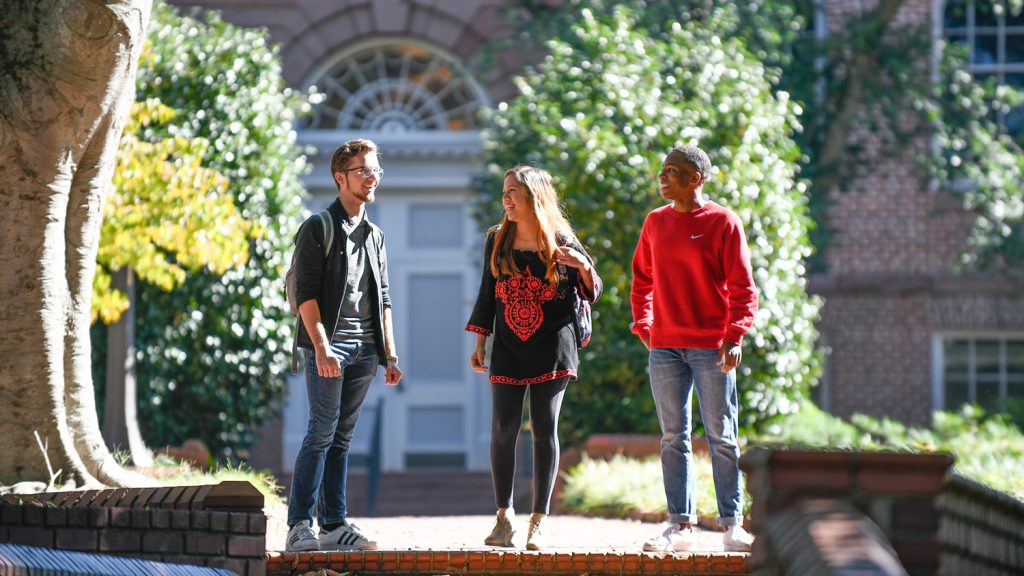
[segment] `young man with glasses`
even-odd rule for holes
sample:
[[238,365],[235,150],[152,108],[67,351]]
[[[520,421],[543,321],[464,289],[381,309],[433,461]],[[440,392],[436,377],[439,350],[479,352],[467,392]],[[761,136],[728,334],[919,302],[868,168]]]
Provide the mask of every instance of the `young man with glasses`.
[[644,551],[684,551],[696,542],[692,526],[697,522],[691,432],[691,397],[696,388],[710,451],[720,524],[725,530],[723,543],[726,551],[751,551],[752,537],[742,528],[741,481],[739,468],[738,407],[735,370],[742,360],[742,339],[752,325],[758,302],[743,225],[736,213],[703,197],[703,187],[712,170],[707,153],[694,146],[677,146],[667,155],[658,177],[660,194],[672,203],[654,210],[646,217],[634,255],[631,299],[634,322],[632,330],[649,350],[650,381],[662,433],[661,457],[670,524],[667,530],[644,543]]
[[[365,204],[372,203],[382,175],[375,142],[359,139],[341,144],[333,155],[331,169],[339,195],[327,209],[329,227],[315,214],[303,223],[296,237],[296,300],[299,304],[298,345],[305,350],[305,372],[309,405],[309,424],[296,460],[288,507],[286,551],[376,549],[376,542],[347,521],[346,492],[348,451],[359,413],[378,366],[384,366],[386,385],[396,385],[402,377],[395,346],[383,232],[366,217]],[[311,523],[315,504],[320,527],[319,536],[314,535]]]

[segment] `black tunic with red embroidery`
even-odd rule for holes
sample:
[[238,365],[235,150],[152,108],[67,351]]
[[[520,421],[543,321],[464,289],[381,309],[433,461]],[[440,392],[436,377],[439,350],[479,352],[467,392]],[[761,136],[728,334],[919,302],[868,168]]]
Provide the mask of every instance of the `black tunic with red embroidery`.
[[[579,361],[573,323],[574,305],[577,294],[593,303],[600,296],[602,285],[596,271],[594,291],[588,290],[580,277],[578,269],[559,265],[559,283],[554,287],[545,280],[546,268],[538,252],[514,250],[514,259],[520,274],[513,277],[494,278],[490,268],[490,253],[493,248],[494,234],[492,230],[488,235],[484,252],[483,273],[478,296],[466,330],[486,335],[494,334],[489,369],[491,383],[528,385],[566,377],[576,380]],[[576,239],[566,242],[592,262],[589,255]]]

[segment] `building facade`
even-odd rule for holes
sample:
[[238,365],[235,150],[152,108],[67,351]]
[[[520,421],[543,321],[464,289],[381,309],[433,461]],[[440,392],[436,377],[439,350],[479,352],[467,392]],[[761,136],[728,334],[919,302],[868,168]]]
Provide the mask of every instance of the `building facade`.
[[[490,67],[477,67],[487,40],[512,34],[499,12],[503,1],[409,0],[326,2],[315,0],[175,0],[178,5],[220,10],[225,20],[239,25],[266,27],[281,49],[287,83],[302,90],[315,86],[322,97],[314,116],[299,127],[299,140],[315,149],[307,182],[313,211],[329,203],[336,193],[329,172],[330,154],[338,143],[353,137],[368,137],[380,143],[385,176],[370,216],[387,234],[399,354],[408,378],[396,390],[375,385],[366,406],[384,400],[383,468],[395,471],[429,468],[488,469],[490,404],[488,380],[468,369],[472,337],[450,318],[468,318],[479,279],[481,234],[469,211],[471,175],[481,169],[482,148],[476,111],[516,96],[512,78],[530,49],[499,53]],[[861,413],[927,424],[933,410],[956,407],[966,400],[994,407],[1007,397],[1024,398],[1024,300],[1021,283],[1004,278],[955,273],[971,220],[955,197],[924,185],[913,172],[915,155],[927,153],[931,143],[921,142],[900,156],[890,156],[831,196],[827,219],[834,238],[824,256],[829,271],[811,279],[811,290],[826,299],[819,328],[827,354],[825,375],[817,393],[823,408],[842,416]],[[906,0],[897,19],[928,26],[934,38],[969,43],[974,73],[993,74],[1006,83],[1024,86],[1024,18],[992,12],[993,1]],[[302,437],[307,412],[302,378],[292,380],[281,426],[280,468],[288,474]],[[820,33],[837,30],[874,3],[843,0],[820,0],[817,22]],[[361,426],[355,444],[369,435]]]
[[[819,328],[827,353],[826,372],[817,394],[821,405],[830,412],[846,417],[856,413],[889,417],[916,424],[929,424],[933,410],[956,408],[968,401],[995,410],[1007,398],[1024,399],[1024,283],[1004,276],[956,273],[972,219],[958,198],[930,187],[914,174],[916,156],[930,153],[931,142],[919,142],[899,156],[883,158],[865,174],[830,196],[827,223],[834,237],[825,255],[829,272],[811,279],[811,290],[823,296],[825,303]],[[968,43],[972,74],[995,74],[1001,82],[1024,87],[1024,16],[1012,16],[1002,0],[906,0],[897,16],[897,24],[916,24],[928,27],[939,51],[940,39]],[[831,0],[820,5],[826,30],[836,31],[873,4]],[[1020,131],[1020,114],[1003,119],[1012,131]],[[1002,16],[994,9],[996,4],[1003,6]]]

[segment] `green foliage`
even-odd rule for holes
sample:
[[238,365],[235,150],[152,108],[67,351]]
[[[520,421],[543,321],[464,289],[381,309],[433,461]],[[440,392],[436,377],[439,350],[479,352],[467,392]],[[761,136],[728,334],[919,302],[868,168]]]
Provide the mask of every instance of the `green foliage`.
[[522,96],[491,113],[485,133],[487,173],[478,183],[480,224],[491,225],[499,219],[502,171],[517,163],[537,164],[552,172],[572,223],[597,260],[606,294],[595,308],[595,333],[591,345],[582,352],[581,382],[569,387],[562,437],[571,442],[598,430],[651,431],[658,429],[646,376],[646,350],[627,329],[631,318],[629,298],[632,252],[646,213],[664,203],[656,189],[656,173],[672,145],[697,142],[707,150],[717,168],[704,191],[713,199],[734,210],[746,225],[761,304],[740,371],[744,425],[757,425],[792,410],[817,376],[820,362],[813,348],[819,302],[805,293],[803,261],[810,253],[804,184],[794,176],[800,153],[791,136],[799,127],[795,108],[784,93],[774,94],[766,78],[767,69],[746,48],[742,39],[728,35],[737,28],[737,13],[728,6],[716,9],[703,22],[665,23],[657,34],[648,34],[641,14],[629,4],[606,10],[596,1],[594,9],[582,8],[566,30],[547,44],[548,58],[517,81]]
[[137,87],[139,100],[155,98],[178,112],[171,122],[143,127],[138,137],[151,143],[170,137],[207,140],[211,145],[203,152],[203,165],[224,175],[229,181],[228,190],[244,220],[263,232],[249,242],[249,261],[222,274],[201,272],[189,276],[182,286],[169,293],[157,287],[143,287],[138,294],[137,330],[140,423],[145,440],[152,445],[178,445],[191,436],[204,440],[218,457],[238,456],[254,439],[254,429],[275,415],[284,386],[292,321],[283,298],[283,279],[292,237],[300,212],[303,189],[300,178],[307,166],[294,140],[293,120],[309,107],[284,85],[277,50],[268,44],[264,30],[243,29],[223,22],[215,12],[207,11],[196,17],[179,15],[174,8],[159,3],[154,9],[149,35],[151,58],[141,62]]
[[[799,410],[776,421],[761,434],[750,440],[750,445],[872,451],[945,452],[955,455],[955,472],[1024,500],[1024,434],[1003,416],[986,417],[980,408],[968,406],[959,412],[936,412],[932,428],[910,427],[896,421],[855,415],[849,422],[827,414],[806,400]],[[620,517],[631,512],[648,513],[666,511],[660,462],[657,457],[639,459],[617,456],[608,461],[585,459],[567,472],[560,502],[567,510],[590,515]],[[710,460],[706,455],[695,455],[694,462],[698,514],[704,516],[717,514]],[[744,494],[744,513],[749,513],[750,497]]]
[[916,452],[948,452],[956,457],[955,469],[959,473],[994,488],[1024,499],[1024,434],[1004,415],[986,416],[982,409],[968,405],[957,412],[935,412],[931,428],[914,427],[889,419],[878,419],[856,414],[849,422],[829,415],[808,402],[800,411],[781,420],[763,435],[752,440],[751,444],[789,445],[827,449],[837,448],[856,450],[890,450]]
[[936,141],[939,152],[930,158],[931,174],[946,188],[961,194],[965,207],[975,215],[975,221],[967,248],[962,255],[962,265],[987,269],[1002,269],[1024,265],[1024,175],[1024,150],[1020,147],[1024,139],[1016,140],[1000,125],[998,118],[1014,109],[1024,107],[1024,92],[1007,85],[997,86],[993,78],[980,82],[968,73],[965,46],[947,45],[941,67],[941,80],[933,87],[933,96],[924,108],[936,124]]
[[559,504],[564,510],[588,515],[616,517],[632,512],[658,511],[665,508],[664,488],[661,479],[661,463],[656,457],[639,460],[617,455],[608,460],[591,459],[584,455],[582,461],[565,473],[565,485],[559,496]]
[[[559,496],[559,503],[567,511],[594,516],[621,517],[631,513],[659,513],[667,511],[660,459],[656,456],[640,459],[617,455],[608,460],[597,460],[584,457],[582,461],[566,473],[564,487]],[[693,459],[694,466],[697,514],[702,517],[718,517],[718,512],[710,459],[707,454],[696,454]],[[743,500],[743,514],[749,514],[751,501],[749,494],[744,491]]]
[[116,322],[129,305],[127,296],[111,286],[111,273],[126,267],[132,269],[141,281],[169,290],[181,285],[189,271],[196,272],[205,268],[214,274],[222,274],[228,269],[242,266],[249,257],[248,240],[260,232],[257,223],[244,221],[228,191],[228,181],[216,171],[202,166],[202,157],[210,145],[204,138],[190,140],[180,136],[168,137],[152,143],[140,140],[136,134],[144,126],[171,122],[176,113],[155,99],[133,103],[131,115],[121,140],[110,192],[105,205],[93,287],[92,321],[99,317],[107,325]]
[[230,464],[219,466],[206,470],[195,469],[186,463],[162,455],[155,457],[153,474],[157,476],[162,484],[173,486],[188,486],[218,484],[224,481],[248,481],[264,495],[266,508],[281,505],[283,501],[280,495],[282,487],[278,485],[276,478],[267,471],[254,471],[244,463],[235,465]]

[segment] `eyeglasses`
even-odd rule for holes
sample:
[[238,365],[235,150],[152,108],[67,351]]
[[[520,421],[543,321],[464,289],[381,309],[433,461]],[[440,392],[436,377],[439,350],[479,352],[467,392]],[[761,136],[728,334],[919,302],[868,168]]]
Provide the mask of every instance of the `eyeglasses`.
[[341,172],[357,171],[362,178],[369,178],[372,176],[376,177],[378,180],[382,178],[384,171],[382,168],[363,165],[363,166],[339,170]]

